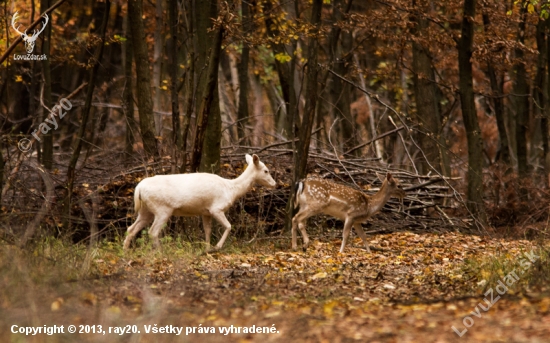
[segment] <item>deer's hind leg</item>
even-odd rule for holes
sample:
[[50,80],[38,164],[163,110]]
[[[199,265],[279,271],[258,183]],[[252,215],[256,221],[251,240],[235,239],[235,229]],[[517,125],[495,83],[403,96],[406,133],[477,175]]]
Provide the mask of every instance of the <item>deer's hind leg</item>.
[[297,249],[297,228],[299,228],[302,236],[303,242],[303,249],[305,250],[309,245],[309,238],[306,231],[305,226],[305,222],[306,224],[308,218],[315,214],[315,212],[312,213],[308,206],[304,206],[306,207],[300,208],[299,212],[293,217],[292,222],[292,230],[291,228],[292,236],[292,249],[295,250]]
[[354,228],[357,233],[362,240],[368,253],[370,253],[371,252],[368,244],[367,237],[362,227],[360,222],[355,222],[353,225]]
[[123,249],[126,250],[129,248],[132,240],[136,235],[139,232],[150,223],[153,221],[154,215],[145,208],[143,206],[138,214],[136,221],[127,229],[127,236],[124,241]]
[[155,248],[160,249],[161,247],[160,241],[159,238],[160,233],[166,224],[169,219],[171,215],[171,213],[157,213],[154,220],[152,225],[149,230],[149,234]]

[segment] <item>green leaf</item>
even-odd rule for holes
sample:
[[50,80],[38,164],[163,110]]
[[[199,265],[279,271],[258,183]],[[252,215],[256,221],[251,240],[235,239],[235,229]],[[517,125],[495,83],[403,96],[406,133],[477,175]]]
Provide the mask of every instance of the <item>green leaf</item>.
[[114,39],[121,42],[124,42],[128,39],[124,37],[123,36],[117,35],[115,33],[114,38]]
[[285,63],[291,61],[292,57],[285,53],[279,53],[274,56],[276,60],[277,60],[282,63]]

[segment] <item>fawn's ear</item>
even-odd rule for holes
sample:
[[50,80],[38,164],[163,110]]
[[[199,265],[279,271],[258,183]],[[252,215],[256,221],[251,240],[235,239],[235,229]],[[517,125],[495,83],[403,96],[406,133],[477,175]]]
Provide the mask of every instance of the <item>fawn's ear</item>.
[[258,166],[260,161],[259,162],[259,157],[255,154],[252,155],[253,163],[257,166]]
[[392,181],[393,179],[392,175],[389,171],[386,176],[386,178],[388,181]]
[[382,175],[377,172],[375,172],[378,178],[381,182],[384,182],[385,179],[383,175]]

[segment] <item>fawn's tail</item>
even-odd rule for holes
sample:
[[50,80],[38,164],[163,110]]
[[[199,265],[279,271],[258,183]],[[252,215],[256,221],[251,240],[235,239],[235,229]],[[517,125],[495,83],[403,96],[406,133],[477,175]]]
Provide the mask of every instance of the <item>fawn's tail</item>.
[[302,194],[304,186],[304,182],[302,181],[300,181],[295,184],[295,194],[294,205],[294,209],[298,208],[299,204],[298,200],[297,200],[299,195]]

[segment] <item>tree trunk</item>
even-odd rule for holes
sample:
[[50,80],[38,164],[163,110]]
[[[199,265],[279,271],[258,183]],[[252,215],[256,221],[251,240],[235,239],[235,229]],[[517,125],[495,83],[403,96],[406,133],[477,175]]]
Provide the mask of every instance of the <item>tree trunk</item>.
[[70,214],[73,186],[74,186],[76,166],[79,158],[82,147],[83,138],[85,134],[90,111],[92,106],[92,99],[99,66],[100,66],[104,48],[105,38],[105,33],[108,21],[110,9],[110,1],[106,0],[101,27],[99,33],[101,40],[94,54],[94,64],[89,73],[88,86],[84,106],[82,110],[82,120],[67,171],[67,193],[64,204],[64,215],[63,224],[64,228],[69,229],[70,225]]
[[[194,13],[196,33],[195,38],[195,46],[197,53],[197,65],[196,69],[197,91],[195,97],[196,128],[192,159],[192,171],[197,171],[197,167],[204,172],[217,172],[219,168],[219,162],[221,150],[221,116],[219,104],[218,80],[218,69],[222,38],[222,31],[217,29],[211,32],[207,32],[212,26],[212,19],[218,16],[217,2],[208,0],[195,0],[195,9]],[[202,146],[196,146],[200,142]],[[195,155],[200,152],[200,156]]]
[[3,147],[2,141],[0,138],[0,204],[2,200],[2,194],[1,190],[4,189],[4,176],[5,162],[2,151]]
[[122,98],[122,106],[126,121],[125,148],[126,157],[128,160],[131,156],[133,151],[133,145],[135,140],[134,135],[134,131],[135,127],[134,122],[134,110],[133,87],[132,67],[133,63],[133,56],[132,45],[131,30],[129,27],[129,20],[126,16],[124,19],[125,23],[126,38],[127,38],[123,47],[124,49],[124,69],[125,83]]
[[194,44],[195,40],[194,17],[195,10],[193,6],[195,2],[191,1],[183,3],[184,13],[187,25],[184,25],[185,31],[184,41],[188,44],[183,46],[187,48],[188,55],[184,56],[189,62],[187,69],[186,77],[185,81],[186,91],[184,115],[182,126],[182,149],[182,162],[179,168],[179,172],[183,174],[186,170],[187,162],[187,139],[189,131],[189,127],[191,122],[191,117],[194,111],[195,105],[195,95],[196,91],[195,78],[195,53]]
[[128,0],[128,14],[132,31],[132,42],[136,68],[136,94],[138,106],[140,123],[140,128],[144,149],[148,158],[153,157],[155,160],[159,158],[158,144],[154,129],[153,107],[149,69],[149,61],[144,28],[142,17],[142,0]]
[[[549,129],[550,103],[550,86],[547,84],[547,95],[544,110],[543,116],[541,122],[541,128],[543,135],[543,141],[549,142],[548,141]],[[545,147],[544,154],[544,161],[546,180],[547,183],[550,187],[550,153],[548,150],[548,143],[547,143]],[[546,61],[547,63],[547,80],[550,81],[550,58],[547,57]],[[547,55],[550,51],[550,39],[547,39]],[[550,27],[550,20],[546,20],[548,26]]]
[[[445,141],[441,136],[442,130],[442,126],[437,87],[435,83],[435,74],[432,63],[428,50],[415,40],[413,40],[412,47],[412,58],[414,91],[416,103],[417,117],[417,121],[422,129],[419,138],[421,147],[425,153],[427,160],[422,159],[419,172],[423,175],[431,171],[428,162],[439,172],[445,175],[450,175],[450,171],[447,158]],[[411,31],[412,35],[417,37],[426,34],[429,24],[428,19],[420,15],[414,15],[410,19],[415,25]],[[423,5],[417,4],[413,0],[413,4],[419,12],[423,11]]]
[[[208,59],[208,67],[205,79],[206,81],[199,104],[200,106],[197,112],[196,127],[191,160],[191,171],[195,172],[199,171],[212,172],[211,167],[212,158],[207,153],[208,149],[214,150],[215,142],[208,141],[208,129],[210,126],[213,130],[217,130],[217,142],[220,143],[219,139],[221,130],[216,126],[222,122],[216,119],[216,115],[214,107],[218,106],[218,118],[219,116],[219,103],[214,102],[218,98],[217,89],[218,67],[221,49],[221,45],[223,33],[221,26],[216,32],[216,36],[212,44],[210,56]],[[216,124],[208,124],[212,122]],[[219,161],[219,155],[217,161]]]
[[[302,124],[299,128],[299,140],[297,144],[297,148],[294,152],[294,162],[293,185],[305,176],[313,123],[315,118],[315,110],[317,102],[317,93],[318,87],[317,83],[318,75],[318,39],[317,35],[321,19],[321,15],[323,0],[313,0],[312,12],[310,22],[312,26],[307,51],[306,81],[305,98],[306,101],[304,111]],[[286,228],[290,228],[292,219],[294,212],[294,193],[292,192],[286,207],[287,214],[285,224]]]
[[486,217],[485,206],[483,200],[483,191],[482,164],[483,158],[482,151],[482,139],[475,106],[471,63],[474,34],[474,28],[475,8],[476,0],[464,0],[464,7],[461,33],[461,37],[458,43],[459,63],[459,82],[461,106],[465,129],[467,134],[468,152],[468,170],[467,177],[468,181],[467,192],[468,201],[467,206],[470,211],[482,224],[486,224]]
[[[51,31],[53,20],[53,15],[52,13],[50,20],[43,33],[42,53],[49,57],[49,58],[43,60],[42,63],[43,79],[44,83],[43,88],[43,102],[46,107],[50,109],[52,108],[51,92],[51,86],[50,53]],[[42,163],[46,169],[51,170],[53,162],[53,127],[47,133],[43,135],[43,144]],[[41,9],[45,9],[50,7],[50,0],[41,0]],[[51,114],[47,109],[43,108],[43,121]]]
[[178,39],[177,41],[178,33],[177,17],[178,15],[177,0],[169,0],[169,17],[170,35],[171,39],[170,44],[170,75],[171,81],[170,85],[173,134],[172,132],[173,152],[172,156],[173,162],[173,168],[172,172],[175,173],[178,162],[178,158],[181,154],[182,144],[182,134],[180,130],[180,116],[179,109],[178,86]]
[[[275,64],[286,107],[286,120],[284,122],[283,132],[285,136],[289,138],[293,137],[296,131],[296,127],[300,127],[297,111],[297,100],[294,83],[295,57],[294,52],[296,48],[296,41],[288,46],[280,43],[273,43],[272,48],[275,55],[284,56],[289,55],[291,60],[287,63],[275,58]],[[270,1],[266,1],[264,4],[265,22],[267,34],[270,37],[276,38],[280,36],[280,33],[270,16],[275,11]],[[289,2],[288,6],[292,5]]]
[[[534,95],[533,97],[537,105],[534,106],[540,117],[540,123],[541,137],[543,149],[543,158],[542,162],[544,166],[545,175],[548,175],[549,167],[547,162],[548,158],[548,150],[549,146],[548,137],[548,125],[547,108],[546,89],[547,85],[546,72],[546,68],[548,56],[547,44],[546,40],[547,20],[546,21],[539,18],[536,31],[537,48],[539,52],[537,63],[537,71],[535,79]],[[545,183],[547,188],[550,180],[545,176]]]
[[[523,64],[524,53],[521,48],[515,48],[515,56],[518,61],[514,68],[515,80],[514,78],[513,93],[515,94],[516,122],[516,140],[518,168],[518,173],[520,178],[524,178],[528,173],[527,150],[527,131],[529,112],[529,105],[528,101],[529,87],[526,79],[527,75],[524,63]],[[518,43],[523,45],[525,41],[525,34],[527,11],[527,6],[524,6],[522,1],[520,13],[520,19],[518,35]]]
[[[492,99],[499,135],[500,145],[496,160],[502,161],[508,167],[511,163],[509,141],[505,123],[505,112],[502,95],[503,93],[502,82],[498,81],[496,72],[491,61],[487,61],[487,73],[489,77],[493,97]],[[484,11],[483,16],[483,22],[485,27],[485,31],[489,34],[489,38],[491,34],[489,31],[490,23],[488,14]]]
[[[153,108],[157,111],[161,111],[162,109],[160,105],[161,93],[161,80],[163,56],[164,39],[163,30],[163,0],[156,0],[155,16],[156,20],[156,26],[154,36],[155,45],[154,43],[153,64],[153,83],[152,88],[154,91]],[[156,136],[161,136],[162,124],[162,114],[158,113],[154,113],[155,131]]]
[[[331,116],[331,122],[337,118],[342,118],[338,125],[339,141],[340,143],[338,147],[346,151],[350,149],[358,144],[355,134],[355,122],[351,113],[351,98],[350,86],[339,78],[334,76],[329,77],[328,69],[321,77],[321,87],[324,88],[328,80],[328,92],[330,103],[326,106],[319,106],[317,117],[317,126],[324,125],[324,119],[328,112]],[[349,0],[346,5],[345,0],[335,0],[333,3],[333,27],[329,35],[328,48],[328,59],[334,72],[342,76],[346,76],[353,56],[351,53],[353,42],[352,33],[345,30],[343,34],[339,25],[343,20],[345,14],[349,13],[354,0]],[[317,134],[317,140],[322,144],[328,140],[327,136],[329,128],[326,128]]]
[[[239,98],[237,116],[238,123],[237,125],[239,142],[246,136],[245,128],[249,114],[248,93],[248,73],[249,55],[250,49],[247,43],[244,43],[241,55],[241,60],[238,66]],[[241,1],[242,15],[242,23],[243,31],[247,34],[251,32],[251,21],[249,15],[250,11],[249,6],[254,4],[250,4],[245,0]]]

